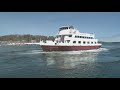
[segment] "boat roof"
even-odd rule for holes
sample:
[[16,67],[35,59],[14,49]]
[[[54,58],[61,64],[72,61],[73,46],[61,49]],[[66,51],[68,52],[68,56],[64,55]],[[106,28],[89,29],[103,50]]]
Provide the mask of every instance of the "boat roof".
[[59,28],[66,27],[75,27],[71,25],[69,26],[65,25],[67,26],[62,26]]

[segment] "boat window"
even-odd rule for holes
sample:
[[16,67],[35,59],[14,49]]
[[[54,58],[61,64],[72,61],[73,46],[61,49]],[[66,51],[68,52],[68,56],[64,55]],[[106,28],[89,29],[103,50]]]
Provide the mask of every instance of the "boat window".
[[68,27],[61,27],[63,28],[59,28],[59,31],[66,29],[68,29]]
[[65,29],[68,29],[68,27],[65,27]]
[[78,43],[81,43],[81,41],[78,41]]
[[81,36],[80,37],[81,39]]
[[75,36],[75,38],[79,38],[79,36]]
[[67,40],[67,43],[71,42],[69,41],[71,40]]
[[43,42],[46,43],[46,41]]
[[96,42],[95,43],[96,45]]
[[83,44],[85,44],[85,41],[83,41]]
[[93,42],[90,43],[93,44]]
[[89,42],[86,43],[89,44]]
[[69,35],[69,37],[72,37],[72,35]]
[[73,41],[73,43],[76,43],[76,41]]

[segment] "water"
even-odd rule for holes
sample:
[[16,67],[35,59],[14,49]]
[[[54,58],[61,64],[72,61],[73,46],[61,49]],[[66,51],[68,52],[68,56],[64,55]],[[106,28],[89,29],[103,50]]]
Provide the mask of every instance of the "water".
[[102,47],[103,48],[101,48],[97,50],[77,51],[57,52],[43,52],[40,46],[35,45],[33,46],[25,45],[27,46],[0,46],[0,78],[116,78],[120,77],[120,43],[104,43]]

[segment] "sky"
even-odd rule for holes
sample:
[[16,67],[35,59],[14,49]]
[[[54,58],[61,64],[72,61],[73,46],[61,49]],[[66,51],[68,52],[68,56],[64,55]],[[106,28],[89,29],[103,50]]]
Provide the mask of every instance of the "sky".
[[113,38],[113,42],[114,40],[118,41],[119,40],[120,42],[120,12],[0,12],[0,36],[4,35],[13,34],[25,34],[42,35],[51,35],[55,36],[55,35],[58,31],[61,26],[69,26],[71,25],[77,28],[80,32],[85,33],[94,33],[96,36],[96,38],[104,40],[106,39],[107,40],[111,38]]

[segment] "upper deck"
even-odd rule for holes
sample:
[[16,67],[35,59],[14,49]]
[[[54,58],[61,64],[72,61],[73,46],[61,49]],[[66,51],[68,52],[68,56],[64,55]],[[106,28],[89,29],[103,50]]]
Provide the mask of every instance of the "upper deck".
[[90,33],[82,33],[78,31],[80,30],[78,30],[72,26],[62,26],[64,27],[60,27],[58,32],[57,35],[57,36],[62,35],[71,35],[75,34],[78,35],[91,37],[95,37],[95,35]]

